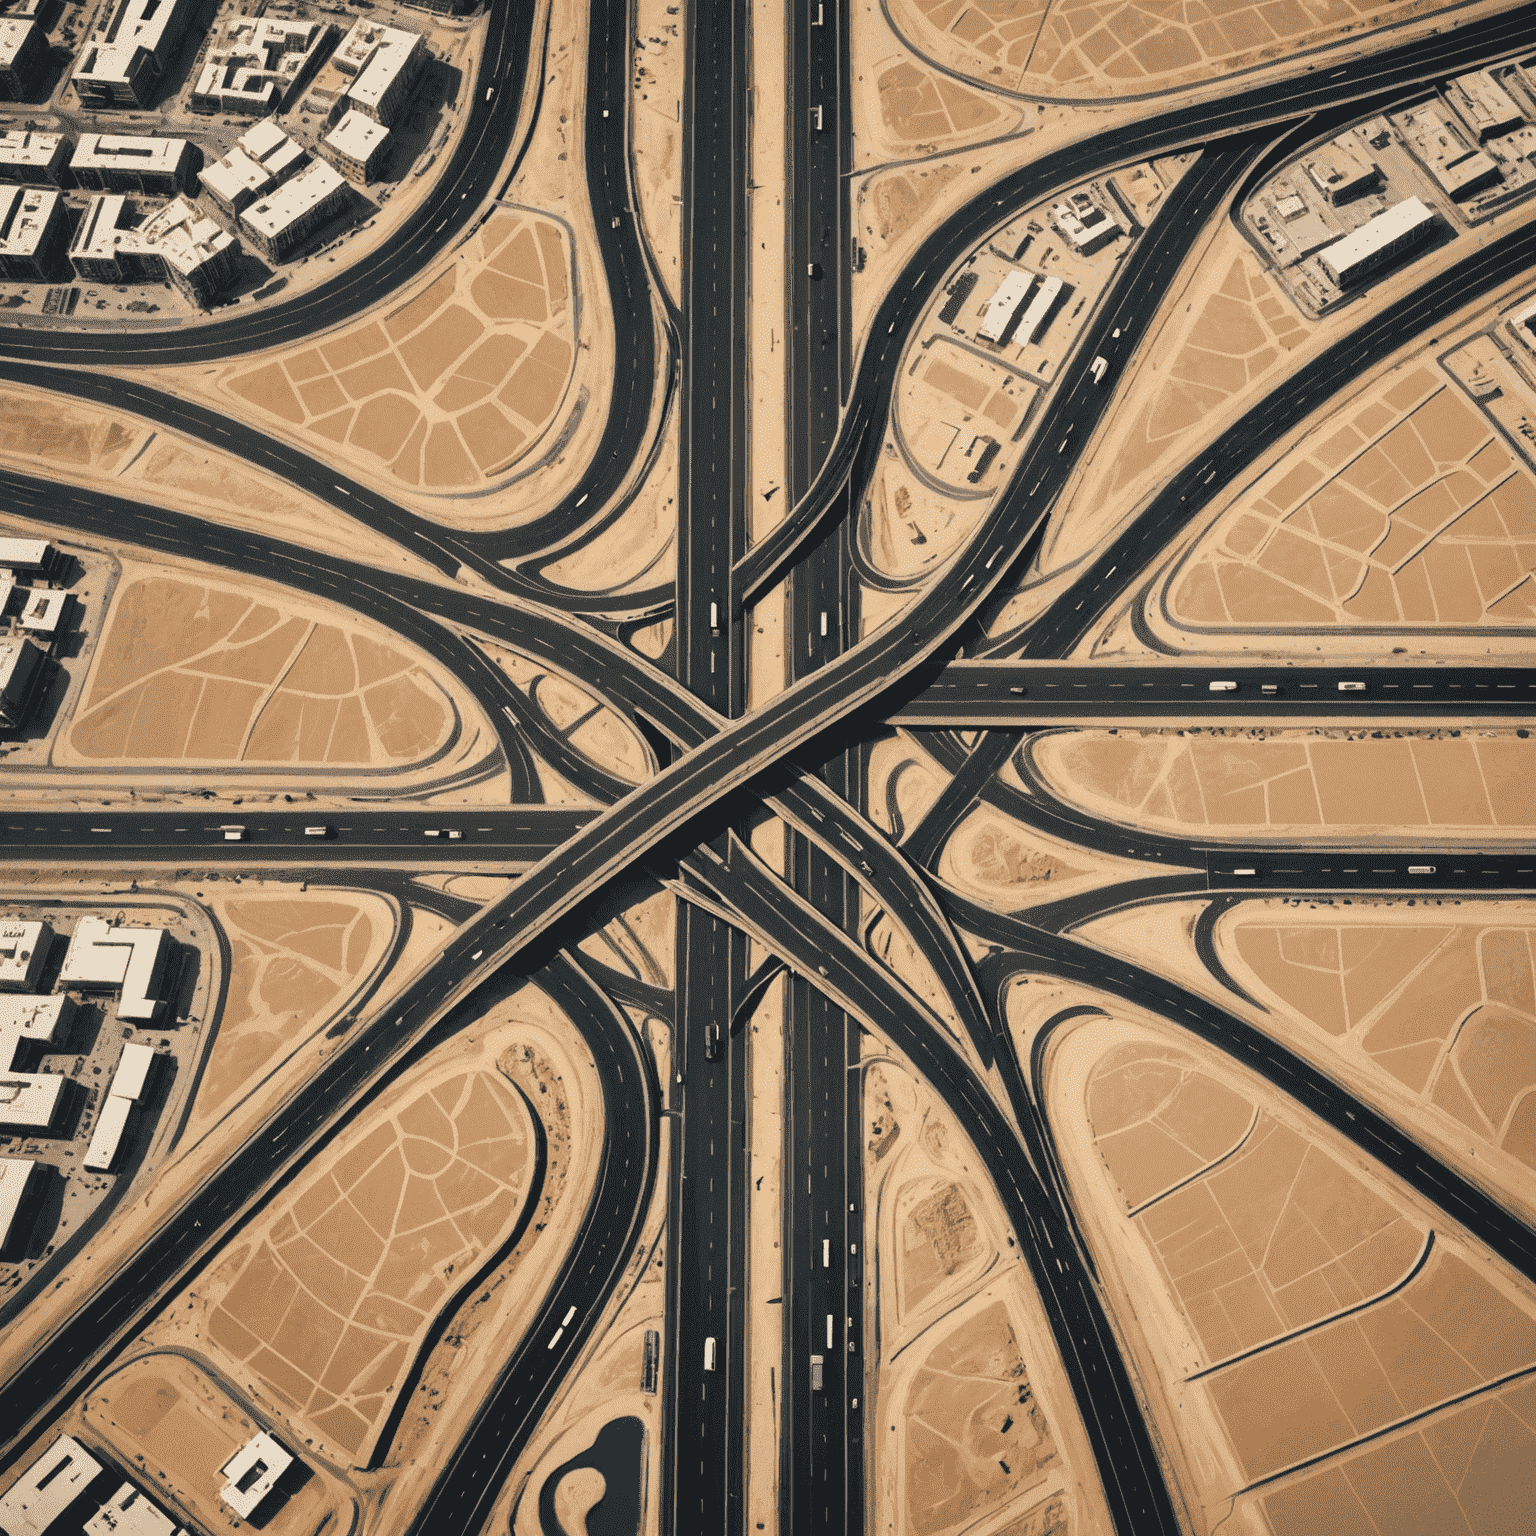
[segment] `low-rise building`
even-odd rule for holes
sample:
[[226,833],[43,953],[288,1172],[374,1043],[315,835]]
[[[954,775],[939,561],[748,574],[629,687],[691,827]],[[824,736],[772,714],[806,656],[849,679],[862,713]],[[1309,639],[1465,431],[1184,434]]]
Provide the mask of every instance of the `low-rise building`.
[[1363,151],[1354,133],[1345,133],[1308,153],[1301,161],[1302,170],[1319,192],[1334,206],[1345,202],[1376,185],[1379,180],[1379,166]]
[[350,195],[347,180],[328,162],[316,160],[290,181],[246,210],[240,222],[256,248],[270,261],[282,261],[310,235],[346,206]]
[[46,37],[35,21],[9,16],[0,16],[0,99],[14,101],[24,100],[31,95],[46,66],[48,55]]
[[89,133],[80,136],[70,161],[71,170],[80,188],[97,191],[156,193],[168,196],[193,189],[200,154],[188,139]]
[[87,1490],[104,1469],[71,1435],[61,1435],[31,1464],[23,1475],[0,1499],[0,1527],[10,1536],[43,1536]]
[[142,222],[136,222],[122,194],[105,194],[92,199],[78,224],[69,257],[80,279],[106,283],[169,281],[194,303],[204,307],[239,275],[240,243],[184,195],[163,206]]
[[[30,993],[35,990],[52,945],[53,930],[49,922],[8,919],[0,923],[0,993]],[[0,1020],[3,1020],[5,1003],[0,1001]]]
[[430,56],[424,39],[412,31],[361,18],[356,22],[313,83],[305,102],[306,109],[316,113],[328,122],[336,120],[345,110],[356,109],[388,127],[396,122]]
[[84,1525],[85,1536],[175,1536],[178,1528],[175,1522],[167,1516],[133,1483],[124,1482],[106,1503]]
[[82,106],[99,109],[147,107],[152,104],[163,75],[180,46],[191,17],[198,8],[198,0],[110,0],[97,15],[96,28],[81,51],[71,84]]
[[85,990],[119,990],[118,1018],[147,1022],[157,1016],[171,954],[171,938],[164,928],[122,926],[94,916],[80,918],[58,979],[62,987]]
[[1524,113],[1507,90],[1485,69],[1455,77],[1446,88],[1447,99],[1480,143],[1509,133],[1524,121]]
[[308,19],[241,15],[229,18],[211,46],[189,97],[194,110],[262,115],[284,110],[292,104],[336,33],[329,23]]
[[1032,297],[1028,306],[1020,317],[1015,332],[1015,337],[1023,346],[1036,343],[1050,322],[1051,317],[1065,289],[1064,280],[1056,275],[1043,279],[1039,288]]
[[62,197],[57,190],[15,186],[0,186],[0,279],[16,282],[50,282],[64,270],[68,236],[68,222]]
[[1092,254],[1122,234],[1124,230],[1119,221],[1087,192],[1079,191],[1052,207],[1052,222],[1071,248],[1079,255]]
[[249,1521],[295,1459],[269,1433],[261,1431],[244,1446],[219,1470],[226,1482],[221,1490],[221,1499],[241,1519]]
[[1009,271],[982,307],[981,318],[976,331],[978,340],[1001,345],[1012,334],[1013,322],[1035,282],[1035,274],[1014,268]]
[[110,1172],[116,1161],[136,1107],[143,1100],[157,1055],[150,1047],[135,1042],[124,1045],[112,1083],[102,1105],[91,1140],[83,1159],[83,1167],[93,1171]]
[[255,124],[245,132],[226,156],[204,167],[200,179],[203,190],[232,218],[238,217],[250,204],[267,195],[299,172],[308,161],[303,149],[269,118]]
[[67,1081],[61,1074],[22,1070],[16,1066],[17,1058],[26,1047],[57,1043],[65,1037],[74,1011],[69,999],[7,996],[0,998],[0,1125],[33,1132],[46,1132],[54,1123]]
[[24,723],[33,703],[42,674],[43,652],[28,639],[14,637],[0,639],[0,727],[18,730]]
[[1466,131],[1437,101],[1416,107],[1399,118],[1397,122],[1411,151],[1445,193],[1454,200],[1459,201],[1500,180],[1502,176],[1498,163],[1468,140]]
[[61,186],[72,148],[72,142],[62,134],[38,132],[23,128],[11,128],[0,131],[0,183]]
[[354,108],[346,112],[338,124],[323,140],[321,148],[333,164],[351,181],[365,185],[374,179],[388,151],[391,130]]
[[1439,216],[1414,197],[1400,202],[1324,249],[1318,258],[1325,270],[1341,288],[1348,287],[1386,265],[1400,253],[1424,241],[1439,225]]
[[37,1180],[37,1162],[31,1159],[0,1158],[0,1259],[13,1259],[24,1247],[32,1222],[27,1218],[35,1215],[30,1197]]
[[52,589],[36,589],[29,595],[18,618],[19,628],[32,634],[52,638],[61,632],[61,627],[72,600],[70,593]]
[[42,540],[8,537],[0,537],[0,569],[51,578],[60,570],[66,557],[48,541]]

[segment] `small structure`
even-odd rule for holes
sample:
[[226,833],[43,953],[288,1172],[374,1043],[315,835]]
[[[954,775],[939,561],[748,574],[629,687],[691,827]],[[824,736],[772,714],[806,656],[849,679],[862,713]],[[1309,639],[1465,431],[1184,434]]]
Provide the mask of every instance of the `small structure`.
[[49,589],[37,589],[30,592],[18,620],[21,629],[51,638],[58,634],[72,599],[70,593]]
[[31,1465],[23,1475],[0,1499],[0,1527],[10,1536],[42,1536],[88,1488],[104,1469],[71,1435],[60,1435]]
[[194,146],[187,139],[89,133],[81,135],[71,158],[70,167],[80,187],[94,191],[155,193],[170,196],[192,189],[196,173]]
[[[50,950],[53,934],[52,926],[45,921],[6,920],[0,923],[0,993],[29,993],[35,990]],[[0,1002],[0,1023],[3,1023],[4,1004]]]
[[240,222],[256,248],[271,262],[282,261],[313,232],[346,206],[350,189],[344,177],[329,163],[317,160],[286,184],[245,211]]
[[273,191],[297,173],[309,161],[303,149],[269,117],[255,124],[245,132],[226,156],[205,166],[200,177],[203,190],[233,219],[252,203]]
[[939,322],[946,325],[953,325],[978,281],[977,273],[967,270],[958,277],[947,291],[946,301],[938,316]]
[[1315,187],[1333,206],[1347,201],[1376,185],[1379,178],[1379,167],[1362,150],[1354,134],[1345,133],[1312,151],[1301,162],[1302,169]]
[[61,1074],[18,1071],[14,1064],[24,1042],[45,1042],[53,1045],[66,1036],[74,1008],[68,997],[0,997],[0,1124],[32,1131],[47,1131],[54,1122],[66,1080]]
[[59,187],[73,146],[70,140],[62,134],[37,132],[27,128],[8,128],[0,132],[0,182],[25,185],[46,184]]
[[198,0],[111,0],[97,13],[95,30],[82,50],[71,83],[81,106],[100,109],[146,107],[151,105],[164,72],[178,50],[191,17],[198,8]]
[[19,102],[30,94],[43,73],[48,55],[46,36],[34,20],[0,15],[0,99]]
[[390,130],[357,109],[347,111],[338,124],[324,139],[321,147],[333,164],[351,181],[365,185],[373,180],[389,147]]
[[0,728],[17,729],[24,724],[34,699],[44,653],[26,638],[0,638]]
[[176,1536],[177,1524],[158,1509],[133,1483],[124,1482],[105,1505],[84,1524],[85,1536]]
[[240,1519],[249,1520],[295,1459],[267,1432],[261,1431],[219,1469],[226,1481],[220,1496]]
[[46,540],[0,537],[0,569],[52,578],[61,568],[66,557]]
[[1319,258],[1325,270],[1341,288],[1348,287],[1387,264],[1394,256],[1426,239],[1439,223],[1438,216],[1416,197],[1400,202],[1323,250]]
[[1449,84],[1446,91],[1447,100],[1481,143],[1511,132],[1524,121],[1524,114],[1511,95],[1493,76],[1490,70],[1485,69],[1455,77]]
[[13,1260],[24,1247],[31,1222],[26,1218],[31,1214],[30,1199],[38,1165],[35,1159],[0,1158],[0,1259]]
[[123,1020],[150,1021],[157,1016],[170,954],[170,938],[165,928],[118,926],[92,915],[80,918],[59,977],[61,987],[88,990],[120,990],[117,1014]]
[[136,1106],[142,1099],[157,1055],[150,1047],[131,1042],[124,1047],[108,1093],[103,1102],[91,1140],[83,1159],[83,1166],[90,1171],[110,1172],[116,1160]]
[[1002,345],[1011,334],[1014,320],[1035,282],[1035,274],[1015,268],[1007,274],[982,309],[982,317],[976,332],[977,339]]
[[1062,236],[1078,255],[1090,255],[1125,232],[1117,219],[1087,192],[1079,191],[1052,207],[1052,221]]
[[21,282],[48,282],[60,273],[68,240],[68,222],[62,197],[58,191],[16,186],[0,187],[0,278]]

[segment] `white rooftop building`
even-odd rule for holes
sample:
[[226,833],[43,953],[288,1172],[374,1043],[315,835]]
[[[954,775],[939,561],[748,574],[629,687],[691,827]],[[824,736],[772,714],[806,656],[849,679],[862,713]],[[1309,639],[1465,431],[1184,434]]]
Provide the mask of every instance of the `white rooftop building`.
[[48,574],[58,565],[59,554],[48,541],[0,536],[0,568],[23,571],[32,574]]
[[0,726],[13,729],[22,725],[34,694],[45,653],[25,637],[0,639]]
[[34,1159],[0,1158],[0,1254],[11,1255],[14,1246],[19,1246],[22,1236],[18,1224],[37,1166]]
[[1446,94],[1452,106],[1477,136],[1480,142],[1508,133],[1524,121],[1524,113],[1507,90],[1494,77],[1489,69],[1460,75],[1451,81]]
[[191,93],[191,106],[201,111],[273,112],[286,109],[334,33],[330,24],[308,19],[242,15],[231,17],[210,49]]
[[237,1452],[220,1470],[226,1481],[220,1497],[242,1519],[248,1520],[295,1459],[269,1434],[263,1430]]
[[269,118],[256,123],[243,134],[226,156],[205,166],[200,175],[201,187],[233,217],[297,173],[309,161],[304,150]]
[[105,1505],[84,1524],[85,1536],[175,1536],[178,1525],[161,1511],[132,1483],[124,1482]]
[[18,621],[21,628],[32,633],[51,636],[56,634],[71,600],[70,593],[49,589],[38,589],[31,592],[23,608]]
[[1065,286],[1063,279],[1057,276],[1045,277],[1020,319],[1015,331],[1015,338],[1022,345],[1032,344],[1037,341],[1048,323],[1051,313]]
[[976,333],[979,339],[994,343],[1000,340],[1016,313],[1027,297],[1035,281],[1034,273],[1015,269],[1007,274],[983,307],[981,320]]
[[334,164],[352,180],[365,184],[373,178],[390,138],[390,129],[357,109],[346,111],[338,124],[325,138],[322,147]]
[[74,1013],[68,997],[45,998],[6,996],[0,999],[0,1124],[33,1131],[47,1130],[55,1119],[66,1080],[61,1074],[15,1071],[14,1062],[23,1041],[55,1043],[62,1038]]
[[96,27],[82,51],[71,81],[80,104],[93,107],[150,106],[165,67],[171,62],[197,4],[195,0],[111,0],[96,15]]
[[1083,255],[1092,253],[1124,232],[1120,222],[1087,192],[1077,192],[1052,207],[1052,218],[1058,230],[1076,253]]
[[241,224],[257,248],[271,260],[280,260],[344,206],[349,194],[348,183],[341,173],[327,162],[316,160],[301,173],[245,211]]
[[8,919],[0,923],[0,992],[30,992],[34,990],[51,946],[53,931],[51,925],[44,921],[27,921]]
[[1413,197],[1396,204],[1323,250],[1318,259],[1340,287],[1347,286],[1381,267],[1395,255],[1426,238],[1439,223],[1438,215],[1424,205],[1419,198]]
[[157,1014],[170,951],[169,935],[164,928],[117,926],[93,915],[80,918],[59,978],[61,987],[87,989],[120,989],[117,1013],[121,1019],[151,1021]]
[[349,105],[389,127],[393,125],[428,57],[424,39],[414,32],[362,18],[354,24],[330,60],[324,79],[318,79],[312,101],[334,116]]
[[25,184],[45,183],[58,185],[72,149],[71,143],[65,136],[55,133],[42,133],[26,128],[7,128],[0,132],[0,181]]
[[103,1101],[91,1139],[83,1158],[84,1169],[97,1172],[110,1172],[115,1162],[135,1106],[135,1101],[116,1095],[108,1095]]
[[61,1435],[31,1465],[19,1480],[0,1499],[0,1527],[10,1536],[42,1536],[54,1522],[104,1469],[72,1436]]

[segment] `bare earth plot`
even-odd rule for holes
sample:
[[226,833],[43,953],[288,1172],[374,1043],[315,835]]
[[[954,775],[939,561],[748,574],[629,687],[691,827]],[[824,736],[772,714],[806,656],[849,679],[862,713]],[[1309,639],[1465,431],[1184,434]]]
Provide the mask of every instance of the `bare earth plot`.
[[1192,629],[1250,629],[1256,625],[1307,629],[1532,626],[1536,616],[1536,484],[1483,416],[1437,372],[1421,366],[1388,378],[1347,413],[1311,434],[1258,489],[1227,509],[1169,581],[1164,609],[1175,625]]
[[116,762],[405,767],[444,749],[459,729],[455,706],[417,658],[350,625],[323,622],[324,611],[269,597],[268,591],[169,576],[137,576],[120,584],[74,721],[62,739],[61,754],[78,766]]
[[1327,911],[1298,911],[1281,922],[1262,912],[1240,914],[1223,935],[1236,975],[1261,998],[1305,1019],[1329,1036],[1339,1052],[1361,1053],[1427,1105],[1434,1104],[1482,1140],[1536,1170],[1536,931],[1524,906],[1509,906],[1490,921],[1439,920],[1444,914],[1397,911],[1390,922]]
[[1011,117],[993,100],[940,73],[905,59],[875,66],[881,118],[886,132],[900,145],[932,151],[957,138],[972,138],[1002,130]]
[[1029,94],[1072,98],[1138,95],[1210,79],[1286,57],[1349,34],[1434,13],[1437,4],[1385,4],[1356,0],[1201,0],[1175,6],[1156,0],[1127,0],[1123,3],[1065,0],[1052,6],[1046,0],[891,0],[891,14],[898,28],[923,52],[981,82]]
[[1536,744],[1511,731],[1394,733],[1390,736],[1317,731],[1225,732],[1061,732],[1035,740],[1031,760],[1060,797],[1110,821],[1146,821],[1199,836],[1213,828],[1261,832],[1346,830],[1372,836],[1398,834],[1411,827],[1461,837],[1477,832],[1529,836],[1536,823]]
[[379,321],[355,322],[307,351],[227,375],[223,386],[320,453],[343,445],[406,485],[441,492],[472,490],[494,482],[529,453],[552,424],[568,390],[575,358],[568,241],[560,223],[527,212],[501,209],[468,245],[466,262],[453,264],[417,296]]

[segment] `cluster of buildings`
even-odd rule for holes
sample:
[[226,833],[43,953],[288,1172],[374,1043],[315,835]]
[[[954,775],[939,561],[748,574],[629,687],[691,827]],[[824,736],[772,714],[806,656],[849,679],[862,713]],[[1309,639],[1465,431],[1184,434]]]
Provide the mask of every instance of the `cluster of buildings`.
[[[181,1528],[155,1504],[152,1498],[71,1435],[59,1435],[0,1499],[0,1527],[11,1536],[43,1536],[51,1530],[83,1530],[86,1536],[177,1536]],[[249,1522],[296,1460],[271,1434],[261,1430],[217,1472],[225,1480],[220,1497],[235,1518]]]
[[328,23],[292,18],[239,15],[226,21],[222,36],[211,45],[190,93],[191,109],[207,113],[224,112],[262,117],[272,115],[291,106],[334,38],[336,30]]
[[80,51],[71,84],[81,107],[143,109],[153,104],[161,80],[180,47],[188,27],[199,7],[199,0],[109,0],[97,14],[95,30]]
[[[67,558],[46,541],[0,537],[0,618],[9,616],[14,627],[9,634],[0,635],[0,728],[16,729],[24,724],[44,681],[47,647],[62,634],[72,599],[68,593],[56,588],[22,584],[21,577],[46,580],[60,576]],[[0,965],[0,990],[4,990],[4,968]]]
[[239,227],[268,261],[279,262],[346,206],[350,197],[346,178],[327,161],[313,160],[269,118],[249,128],[228,155],[206,167],[201,178],[205,192]]
[[1015,268],[1010,270],[980,307],[980,317],[974,332],[976,339],[1001,349],[1011,344],[1032,345],[1042,335],[1067,286],[1059,276],[1042,277],[1027,270]]
[[1081,256],[1091,255],[1127,232],[1119,219],[1088,191],[1080,189],[1052,207],[1051,223],[1072,251]]

